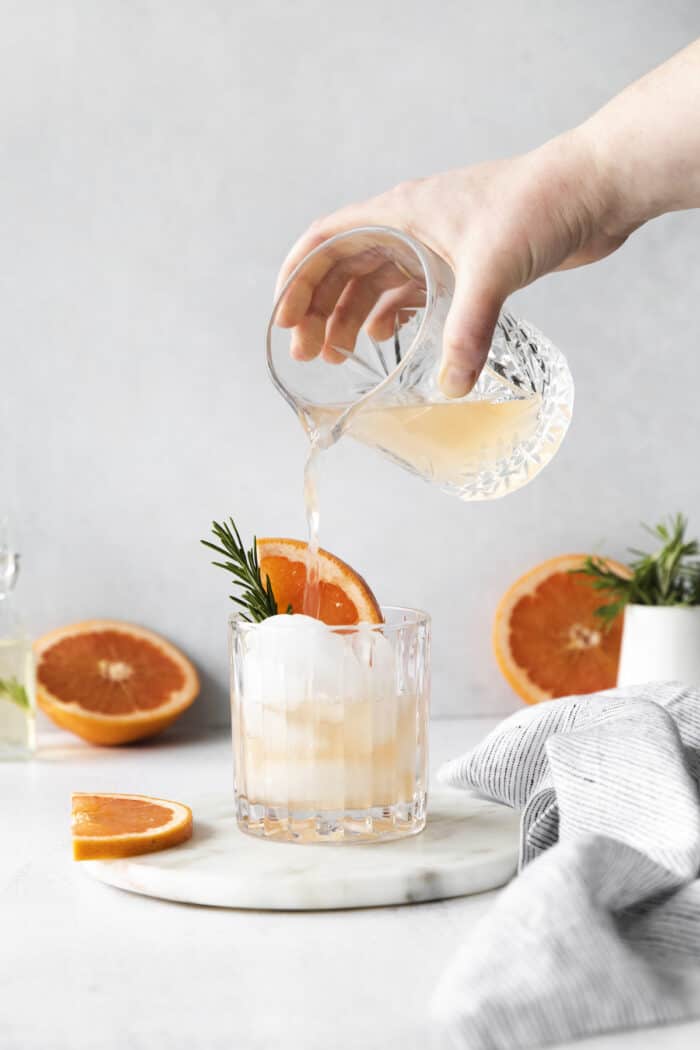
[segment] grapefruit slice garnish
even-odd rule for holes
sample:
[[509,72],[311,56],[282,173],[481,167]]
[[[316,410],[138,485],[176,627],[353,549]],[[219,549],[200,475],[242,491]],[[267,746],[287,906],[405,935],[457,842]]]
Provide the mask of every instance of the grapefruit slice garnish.
[[[570,572],[583,566],[586,555],[572,554],[556,557],[544,562],[517,580],[502,598],[495,615],[493,639],[496,658],[502,672],[516,693],[528,703],[569,695],[585,694],[614,687],[616,683],[622,628],[622,614],[607,629],[594,611],[605,602],[605,596],[594,589],[590,578]],[[621,573],[628,573],[625,567],[609,559],[598,559]]]
[[[360,622],[381,623],[383,619],[377,600],[365,580],[345,562],[323,549],[318,550],[319,584],[319,608],[317,618],[330,625],[352,625]],[[284,614],[290,606],[293,613],[303,613],[309,559],[307,542],[285,538],[258,538],[257,547],[262,582],[269,576],[279,612]]]
[[192,834],[192,813],[188,807],[180,803],[146,796],[104,793],[95,794],[73,793],[72,798],[72,821],[73,855],[75,860],[122,858],[156,851],[176,846],[190,838]]
[[65,627],[46,635],[35,643],[37,662],[37,699],[40,706],[55,723],[96,744],[110,745],[124,743],[155,734],[173,722],[195,699],[199,690],[197,673],[189,660],[174,646],[158,635],[141,627],[118,621],[94,620]]

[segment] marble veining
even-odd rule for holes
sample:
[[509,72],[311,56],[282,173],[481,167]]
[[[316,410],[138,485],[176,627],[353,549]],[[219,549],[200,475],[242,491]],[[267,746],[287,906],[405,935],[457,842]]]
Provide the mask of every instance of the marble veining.
[[336,909],[413,903],[478,893],[505,884],[517,870],[518,816],[507,808],[444,788],[431,793],[426,830],[414,837],[387,843],[342,845],[299,845],[258,840],[237,830],[231,797],[205,796],[192,806],[196,830],[190,842],[171,850],[124,860],[83,862],[81,867],[96,879],[128,891],[169,900],[229,908],[288,910]]

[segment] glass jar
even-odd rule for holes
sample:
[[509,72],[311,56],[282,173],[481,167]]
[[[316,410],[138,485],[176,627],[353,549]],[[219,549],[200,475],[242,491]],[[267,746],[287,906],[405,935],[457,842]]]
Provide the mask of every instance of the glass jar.
[[454,275],[447,264],[424,245],[400,231],[382,226],[350,230],[327,240],[301,261],[280,291],[267,332],[267,362],[274,383],[297,414],[314,442],[328,447],[344,433],[384,454],[401,466],[465,500],[500,498],[531,480],[554,456],[571,421],[574,393],[572,377],[563,355],[535,328],[503,311],[498,319],[488,360],[473,390],[464,398],[447,399],[438,384],[444,325],[454,292]]

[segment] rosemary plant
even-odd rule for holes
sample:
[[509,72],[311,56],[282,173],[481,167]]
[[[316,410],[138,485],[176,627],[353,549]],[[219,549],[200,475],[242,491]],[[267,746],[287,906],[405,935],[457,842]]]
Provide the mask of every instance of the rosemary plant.
[[580,570],[573,570],[591,577],[592,586],[610,599],[596,610],[596,614],[609,626],[628,603],[655,606],[691,606],[700,604],[700,545],[697,540],[686,540],[687,519],[682,515],[677,514],[653,527],[643,526],[661,545],[653,554],[630,547],[633,558],[629,564],[628,573],[624,575],[600,558],[588,557]]

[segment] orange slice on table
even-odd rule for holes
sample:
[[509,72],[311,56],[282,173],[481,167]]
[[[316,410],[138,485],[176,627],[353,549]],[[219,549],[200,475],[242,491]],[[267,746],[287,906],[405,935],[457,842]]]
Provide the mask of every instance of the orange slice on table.
[[72,798],[72,821],[73,855],[75,860],[122,858],[157,851],[178,845],[191,837],[193,824],[191,810],[181,803],[138,795],[73,793]]
[[[570,572],[583,566],[586,555],[573,554],[556,557],[544,562],[517,580],[504,595],[496,611],[493,634],[495,654],[501,671],[517,694],[529,704],[567,695],[584,694],[614,687],[616,683],[623,619],[620,614],[607,630],[594,611],[606,602],[606,596],[595,590],[589,577]],[[627,573],[625,566],[608,559],[600,559],[618,572]]]
[[[351,625],[359,622],[382,623],[383,618],[377,601],[365,580],[347,564],[329,552],[319,548],[319,609],[317,618],[330,625]],[[308,543],[286,538],[263,538],[256,541],[262,581],[269,577],[279,612],[286,612],[290,605],[293,613],[302,613],[306,586],[308,561]]]
[[37,699],[40,706],[55,723],[96,744],[116,745],[153,735],[172,723],[195,699],[199,690],[197,673],[189,660],[175,647],[157,634],[140,627],[119,621],[93,620],[62,628],[46,635],[35,643],[37,662]]

